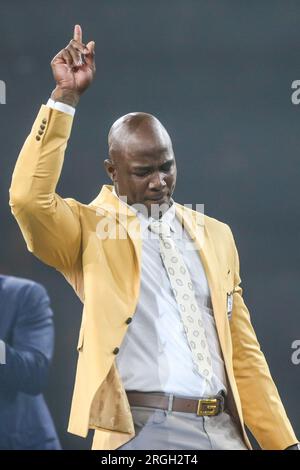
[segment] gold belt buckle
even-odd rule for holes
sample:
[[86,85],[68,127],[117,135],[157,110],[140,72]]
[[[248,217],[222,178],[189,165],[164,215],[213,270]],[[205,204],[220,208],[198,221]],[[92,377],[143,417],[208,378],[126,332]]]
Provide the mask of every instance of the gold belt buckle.
[[215,397],[215,399],[199,399],[198,402],[197,415],[200,416],[210,416],[215,415],[217,410],[218,410],[218,401]]

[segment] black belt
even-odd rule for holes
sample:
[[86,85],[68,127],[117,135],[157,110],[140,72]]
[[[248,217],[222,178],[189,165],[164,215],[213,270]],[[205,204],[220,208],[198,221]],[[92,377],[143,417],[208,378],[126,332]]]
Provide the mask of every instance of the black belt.
[[172,411],[179,411],[183,412],[194,413],[200,416],[214,416],[219,414],[226,409],[225,394],[222,390],[217,396],[207,397],[197,399],[175,396],[175,395],[162,392],[152,392],[126,391],[126,392],[130,406],[139,406],[144,407],[157,408]]

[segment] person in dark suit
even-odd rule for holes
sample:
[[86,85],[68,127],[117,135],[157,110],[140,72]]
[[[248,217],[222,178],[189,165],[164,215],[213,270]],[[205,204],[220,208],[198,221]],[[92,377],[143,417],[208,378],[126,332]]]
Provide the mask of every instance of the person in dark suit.
[[28,449],[33,450],[54,449],[62,449],[51,417],[42,393],[46,386],[49,368],[53,353],[54,338],[53,313],[50,307],[50,301],[44,286],[30,280],[11,276],[0,275],[0,449]]

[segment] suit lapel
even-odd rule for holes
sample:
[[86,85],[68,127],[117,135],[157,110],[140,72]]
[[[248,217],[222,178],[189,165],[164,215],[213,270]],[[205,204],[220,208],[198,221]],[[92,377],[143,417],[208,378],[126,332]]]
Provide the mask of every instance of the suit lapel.
[[124,230],[124,234],[128,234],[134,248],[137,280],[139,278],[141,270],[141,259],[142,243],[140,233],[140,223],[138,218],[134,212],[129,208],[131,207],[121,201],[112,193],[113,185],[103,185],[101,190],[97,197],[88,205],[101,209],[102,214],[104,212],[108,213],[111,218],[116,220],[116,222],[122,226]]
[[179,219],[191,237],[194,242],[203,265],[206,274],[211,296],[211,298],[218,336],[223,354],[225,359],[227,349],[225,331],[226,333],[226,326],[225,322],[226,318],[224,314],[224,295],[222,287],[222,281],[221,272],[210,231],[209,225],[204,214],[198,213],[193,216],[191,211],[176,203],[176,213]]

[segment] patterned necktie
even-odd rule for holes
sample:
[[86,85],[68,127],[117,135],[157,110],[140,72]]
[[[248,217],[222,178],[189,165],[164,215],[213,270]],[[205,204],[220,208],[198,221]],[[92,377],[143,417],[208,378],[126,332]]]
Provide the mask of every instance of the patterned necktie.
[[212,363],[208,345],[203,321],[200,309],[195,298],[194,289],[188,269],[179,250],[171,236],[169,225],[161,220],[157,220],[149,224],[149,230],[159,235],[160,247],[160,254],[170,281],[173,292],[178,305],[186,338],[192,353],[192,358],[198,372],[210,383],[212,378]]

